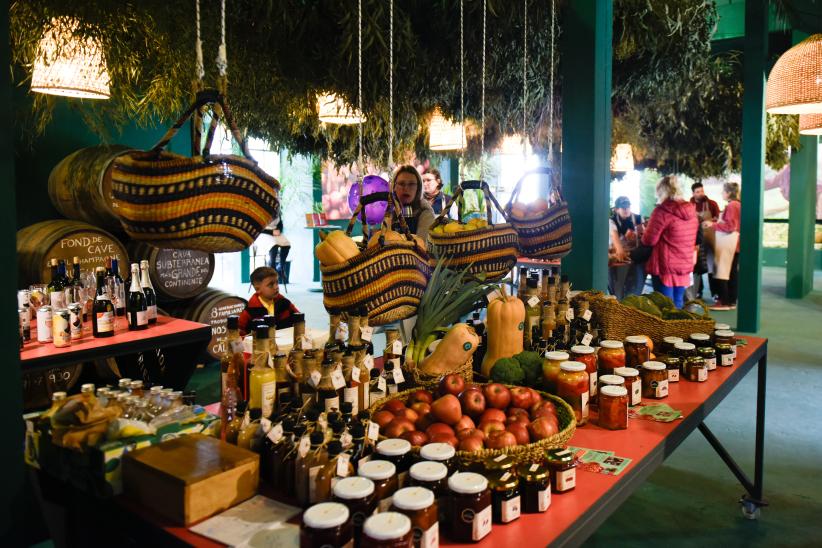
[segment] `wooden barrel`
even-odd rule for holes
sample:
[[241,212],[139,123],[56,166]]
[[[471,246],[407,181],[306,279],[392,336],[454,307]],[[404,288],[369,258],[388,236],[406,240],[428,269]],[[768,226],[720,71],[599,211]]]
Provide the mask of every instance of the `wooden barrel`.
[[24,410],[29,411],[48,407],[51,402],[51,395],[57,391],[70,391],[76,384],[83,369],[83,364],[78,363],[71,365],[52,368],[45,371],[23,371],[22,375],[23,393],[23,402]]
[[101,145],[77,150],[62,160],[53,168],[48,181],[48,190],[51,201],[57,210],[66,217],[70,219],[88,222],[94,225],[113,230],[121,230],[121,225],[112,205],[111,192],[111,163],[118,156],[131,148],[121,145]]
[[132,241],[127,244],[128,253],[133,263],[142,260],[149,260],[149,276],[159,300],[166,302],[191,298],[202,293],[208,286],[212,278],[215,266],[213,254],[197,250],[158,248],[143,242]]
[[212,331],[212,338],[208,345],[207,351],[214,359],[219,359],[223,351],[219,340],[226,336],[227,317],[234,314],[239,315],[244,309],[246,305],[246,300],[214,288],[208,288],[196,297],[190,300],[167,304],[165,308],[171,316],[211,325]]
[[108,232],[80,221],[64,220],[51,220],[34,224],[19,230],[17,236],[18,285],[22,287],[37,283],[48,283],[51,278],[49,263],[51,258],[64,259],[69,267],[74,256],[79,257],[82,270],[92,270],[98,266],[104,266],[106,257],[118,258],[120,273],[123,279],[127,279],[129,268],[127,251],[120,241]]

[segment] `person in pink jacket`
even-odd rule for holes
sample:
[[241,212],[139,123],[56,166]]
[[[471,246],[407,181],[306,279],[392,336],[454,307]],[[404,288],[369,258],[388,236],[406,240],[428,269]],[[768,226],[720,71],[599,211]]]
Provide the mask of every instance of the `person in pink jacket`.
[[739,199],[739,183],[725,183],[723,187],[723,197],[727,204],[718,221],[714,222],[708,221],[703,222],[703,227],[713,226],[716,233],[714,248],[714,277],[716,288],[715,302],[710,308],[714,310],[731,310],[736,308],[737,296],[737,283],[740,221],[741,205]]
[[691,285],[691,275],[694,265],[696,238],[699,225],[694,205],[682,199],[676,176],[665,176],[658,182],[656,189],[658,206],[653,210],[642,237],[642,244],[654,248],[646,264],[646,272],[651,274],[654,289],[672,299],[678,309],[683,307],[685,288]]

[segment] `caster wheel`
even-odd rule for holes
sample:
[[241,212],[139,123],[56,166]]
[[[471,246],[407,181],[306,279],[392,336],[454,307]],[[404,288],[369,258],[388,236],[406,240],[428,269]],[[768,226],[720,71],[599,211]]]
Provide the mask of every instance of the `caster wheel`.
[[741,510],[744,517],[749,520],[758,520],[761,514],[761,510],[759,506],[752,502],[748,501],[741,501]]

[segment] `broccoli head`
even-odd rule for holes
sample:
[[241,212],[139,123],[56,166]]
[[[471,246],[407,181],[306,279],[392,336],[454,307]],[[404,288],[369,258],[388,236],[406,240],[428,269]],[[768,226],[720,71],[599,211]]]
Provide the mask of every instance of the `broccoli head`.
[[491,379],[496,382],[514,385],[521,385],[525,378],[525,374],[519,362],[513,358],[501,358],[496,361],[491,370]]
[[525,381],[528,386],[536,386],[539,381],[542,377],[542,359],[539,353],[531,351],[524,351],[514,356],[514,357],[519,363],[525,375]]

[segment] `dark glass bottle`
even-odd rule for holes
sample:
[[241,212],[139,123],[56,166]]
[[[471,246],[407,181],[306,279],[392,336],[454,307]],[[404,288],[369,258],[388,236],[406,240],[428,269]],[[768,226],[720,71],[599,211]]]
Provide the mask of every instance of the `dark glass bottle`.
[[94,301],[92,319],[93,337],[110,337],[114,335],[115,308],[106,292],[105,273],[102,268],[97,268],[97,295]]
[[148,316],[148,323],[153,324],[157,322],[157,302],[156,293],[151,283],[149,275],[149,262],[143,259],[140,263],[140,274],[141,272],[140,283],[141,287],[145,296]]
[[128,316],[128,326],[129,330],[142,330],[148,328],[148,316],[146,299],[139,282],[140,277],[139,266],[136,262],[131,265],[131,283],[129,291],[127,304]]

